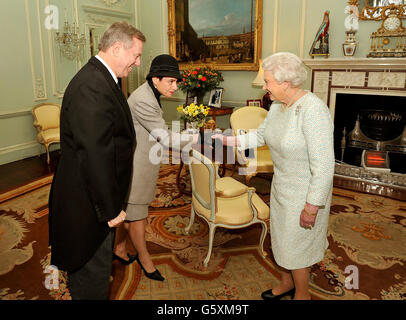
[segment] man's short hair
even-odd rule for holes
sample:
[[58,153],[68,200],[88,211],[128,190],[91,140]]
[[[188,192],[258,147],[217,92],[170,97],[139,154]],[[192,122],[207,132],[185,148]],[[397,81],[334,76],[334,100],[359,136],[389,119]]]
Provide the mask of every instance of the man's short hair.
[[105,51],[109,48],[116,42],[122,42],[127,50],[129,48],[133,45],[133,37],[145,43],[146,39],[142,32],[127,22],[123,21],[124,22],[115,22],[106,30],[102,36],[98,45],[98,49],[101,51]]

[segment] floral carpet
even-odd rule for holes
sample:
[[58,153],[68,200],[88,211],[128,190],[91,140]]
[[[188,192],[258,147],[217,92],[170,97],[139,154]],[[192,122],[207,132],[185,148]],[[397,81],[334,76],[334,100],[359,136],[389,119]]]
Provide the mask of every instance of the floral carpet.
[[[164,282],[152,281],[145,277],[137,263],[125,266],[114,260],[110,295],[110,299],[174,299],[236,299],[251,300],[260,299],[261,292],[274,286],[279,282],[278,268],[273,259],[268,235],[264,245],[269,255],[264,260],[257,249],[261,227],[257,224],[244,229],[232,230],[220,228],[216,230],[213,252],[207,268],[202,263],[207,253],[208,227],[200,218],[196,220],[188,236],[184,232],[184,227],[189,223],[190,197],[180,193],[175,183],[178,165],[162,165],[155,200],[151,205],[146,236],[149,250],[157,267],[166,278]],[[374,195],[363,194],[334,187],[328,233],[329,244],[324,260],[312,267],[310,288],[312,299],[333,300],[368,300],[373,299],[406,300],[406,203]],[[0,299],[40,299],[71,299],[66,286],[66,277],[63,272],[56,272],[49,267],[50,251],[48,246],[47,201],[52,177],[46,177],[23,187],[0,195]],[[270,185],[262,179],[255,178],[252,185],[263,192]],[[183,171],[181,176],[186,188],[190,188],[187,174]],[[270,196],[262,196],[267,203]]]

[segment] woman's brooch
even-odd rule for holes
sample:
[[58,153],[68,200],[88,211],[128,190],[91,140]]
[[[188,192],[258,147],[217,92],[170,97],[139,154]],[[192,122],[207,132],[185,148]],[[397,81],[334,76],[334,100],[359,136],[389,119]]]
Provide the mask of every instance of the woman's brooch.
[[301,108],[301,105],[298,105],[296,108],[295,113],[296,117],[298,115]]

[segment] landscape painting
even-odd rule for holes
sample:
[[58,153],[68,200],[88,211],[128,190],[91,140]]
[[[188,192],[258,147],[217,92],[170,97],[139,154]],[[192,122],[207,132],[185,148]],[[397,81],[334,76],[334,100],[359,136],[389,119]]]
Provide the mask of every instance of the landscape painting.
[[210,65],[218,70],[258,70],[258,62],[260,57],[262,38],[262,0],[168,0],[168,29],[170,54],[178,60],[182,69],[188,68],[192,65]]

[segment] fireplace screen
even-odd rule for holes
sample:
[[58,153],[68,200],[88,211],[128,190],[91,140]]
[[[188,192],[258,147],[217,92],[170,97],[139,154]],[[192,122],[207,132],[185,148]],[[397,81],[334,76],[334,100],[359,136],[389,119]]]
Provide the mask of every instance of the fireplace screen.
[[334,119],[334,124],[335,130],[334,135],[336,160],[352,165],[372,168],[377,166],[367,164],[372,164],[374,157],[381,155],[385,161],[381,163],[387,169],[393,172],[406,173],[406,97],[357,94],[337,94]]

